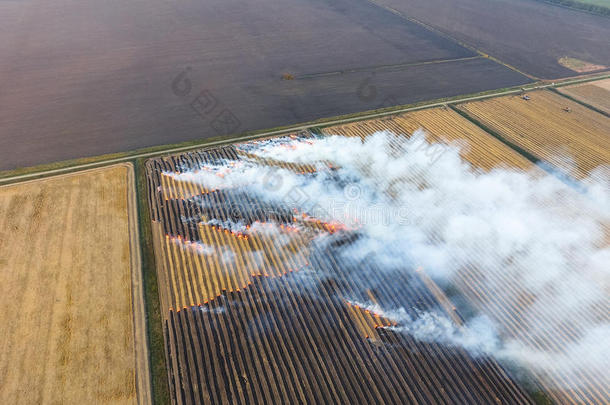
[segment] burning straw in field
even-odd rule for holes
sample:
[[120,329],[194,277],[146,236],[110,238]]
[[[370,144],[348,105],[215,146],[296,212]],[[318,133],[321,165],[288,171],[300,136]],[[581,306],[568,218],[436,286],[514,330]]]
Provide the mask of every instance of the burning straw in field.
[[[422,311],[407,307],[385,307],[383,301],[362,303],[398,323],[394,328],[420,339],[462,346],[474,353],[482,352],[535,371],[539,376],[554,375],[553,384],[561,388],[580,385],[592,376],[602,379],[601,384],[609,384],[603,368],[604,354],[610,352],[610,326],[607,315],[608,267],[610,260],[607,227],[610,217],[606,209],[610,204],[609,167],[600,167],[576,189],[540,171],[526,172],[506,167],[484,172],[476,170],[459,158],[459,145],[430,145],[419,131],[409,138],[379,131],[363,140],[355,137],[290,137],[250,143],[236,147],[243,159],[220,161],[178,173],[166,173],[175,180],[202,184],[207,189],[236,190],[261,200],[278,212],[274,220],[283,226],[286,211],[295,216],[289,221],[295,229],[307,229],[309,220],[322,225],[310,241],[310,250],[330,253],[362,294],[352,299],[366,302],[366,292],[376,288],[371,271],[414,274],[419,266],[456,301],[461,315],[468,314],[463,326],[451,320],[441,309]],[[236,204],[232,227],[242,233],[244,224],[240,206]],[[307,172],[291,170],[278,162],[315,168]]]

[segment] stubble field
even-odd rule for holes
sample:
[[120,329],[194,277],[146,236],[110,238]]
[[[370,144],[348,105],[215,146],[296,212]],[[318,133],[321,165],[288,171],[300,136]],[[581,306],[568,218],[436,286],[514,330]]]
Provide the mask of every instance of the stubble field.
[[147,351],[142,308],[138,241],[137,237],[132,166],[121,165],[112,167],[0,187],[0,274],[2,278],[0,297],[3,309],[0,314],[2,347],[0,353],[0,402],[8,404],[55,403],[70,403],[145,404],[150,402]]
[[606,114],[610,114],[610,79],[608,79],[577,85],[558,88],[560,92],[579,100],[600,110],[605,112]]
[[[393,329],[398,323],[363,304],[403,307],[415,313],[437,307],[458,326],[462,321],[448,297],[423,271],[407,268],[400,274],[389,273],[374,263],[365,264],[371,271],[368,281],[359,280],[357,261],[337,253],[343,245],[349,246],[358,236],[340,223],[322,221],[310,212],[294,210],[272,203],[249,191],[247,186],[215,186],[188,176],[205,173],[220,181],[245,165],[282,169],[304,179],[315,176],[320,167],[257,157],[255,150],[263,141],[154,159],[148,162],[149,194],[160,287],[171,397],[174,403],[220,402],[224,403],[315,402],[353,403],[368,402],[401,403],[482,402],[499,401],[529,403],[530,397],[493,358],[473,355],[459,347],[417,339]],[[307,135],[295,135],[277,142],[308,142]],[[464,120],[460,123],[470,129],[474,138],[485,136]],[[335,240],[328,246],[319,245],[326,237]],[[461,119],[455,112],[446,116]],[[517,164],[528,164],[516,157]]]
[[610,151],[608,147],[610,140],[610,118],[550,91],[536,91],[528,94],[531,100],[525,100],[519,96],[508,96],[462,104],[457,107],[493,130],[510,142],[542,160],[554,166],[564,173],[577,178],[588,177],[597,168],[610,162]]
[[[365,1],[291,0],[287,2],[265,0],[250,4],[238,1],[168,2],[163,0],[124,2],[24,0],[0,2],[0,75],[5,82],[0,98],[0,170],[121,151],[265,129],[378,108],[529,83],[529,79],[436,34]],[[187,69],[190,91],[175,92],[171,85],[175,78]],[[359,90],[367,81],[378,88],[376,96]],[[295,80],[281,80],[284,73],[292,75]]]

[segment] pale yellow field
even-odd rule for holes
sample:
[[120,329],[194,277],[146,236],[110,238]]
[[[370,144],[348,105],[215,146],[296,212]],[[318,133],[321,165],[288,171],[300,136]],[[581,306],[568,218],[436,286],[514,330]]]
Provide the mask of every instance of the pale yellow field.
[[507,96],[463,104],[458,107],[514,144],[576,178],[586,177],[594,169],[601,165],[610,163],[610,118],[554,93],[547,91],[528,92],[532,100],[527,101],[518,96]]
[[[148,371],[145,342],[142,325],[140,271],[134,198],[133,170],[131,166],[120,165],[111,167],[0,187],[0,342],[0,404],[71,403],[76,404],[111,403],[140,403],[148,397]],[[132,275],[136,286],[132,294]]]
[[595,107],[610,114],[610,79],[603,80],[559,88],[559,91],[572,97]]
[[377,131],[388,130],[398,135],[410,135],[418,129],[422,129],[426,132],[427,138],[430,142],[440,142],[448,143],[457,142],[463,147],[461,156],[475,167],[487,170],[498,166],[515,167],[526,169],[532,168],[532,163],[513,150],[449,108],[435,108],[411,112],[391,117],[357,122],[325,128],[324,133],[330,135],[340,135],[365,137]]

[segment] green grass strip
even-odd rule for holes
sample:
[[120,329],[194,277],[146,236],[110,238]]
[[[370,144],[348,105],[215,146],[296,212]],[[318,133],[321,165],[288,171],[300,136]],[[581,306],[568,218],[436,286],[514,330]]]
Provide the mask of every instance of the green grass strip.
[[145,159],[137,159],[134,163],[138,204],[138,211],[140,242],[146,314],[146,321],[151,379],[151,384],[153,403],[166,405],[170,403],[168,380],[168,374],[166,366],[165,346],[163,332],[163,322],[161,316],[157,274],[153,247],[150,211],[149,212]]

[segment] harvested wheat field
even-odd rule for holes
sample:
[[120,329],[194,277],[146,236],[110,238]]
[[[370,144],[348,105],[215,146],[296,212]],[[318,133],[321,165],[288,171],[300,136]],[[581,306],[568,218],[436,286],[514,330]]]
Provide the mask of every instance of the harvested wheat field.
[[601,165],[610,163],[610,118],[550,91],[538,91],[527,94],[530,99],[526,100],[520,96],[507,96],[460,104],[458,108],[497,133],[511,143],[542,160],[556,167],[561,171],[576,178],[584,178]]
[[610,114],[610,79],[607,79],[569,86],[558,88],[560,92],[579,100],[609,114]]
[[0,339],[0,404],[63,403],[83,404],[90,403],[122,404],[150,403],[149,379],[142,296],[133,168],[129,164],[108,167],[0,187],[0,300],[2,304]]

